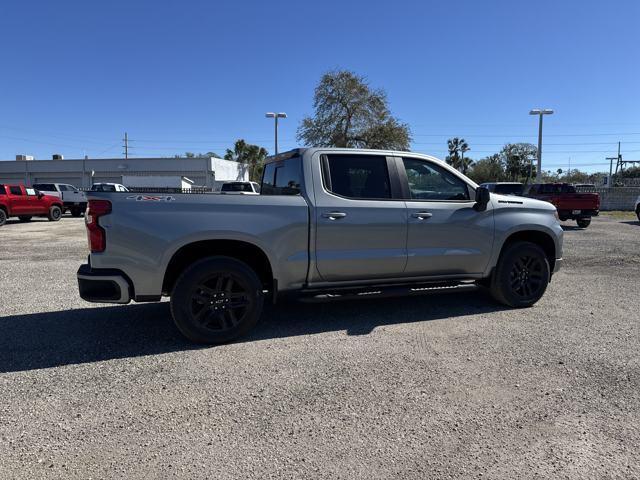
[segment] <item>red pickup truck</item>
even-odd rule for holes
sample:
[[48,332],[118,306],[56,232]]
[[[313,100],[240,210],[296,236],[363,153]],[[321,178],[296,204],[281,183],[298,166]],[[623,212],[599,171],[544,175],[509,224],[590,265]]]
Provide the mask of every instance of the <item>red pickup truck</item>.
[[8,217],[17,217],[23,222],[27,222],[34,216],[46,217],[51,221],[59,221],[62,215],[62,202],[59,198],[41,193],[33,188],[25,187],[22,185],[6,185],[0,184],[0,226],[4,225]]
[[524,196],[530,197],[549,202],[556,206],[560,220],[563,221],[570,220],[576,220],[579,227],[584,228],[588,227],[591,221],[591,217],[599,215],[600,198],[598,193],[578,193],[573,185],[565,183],[556,183],[554,184],[531,184],[525,192]]

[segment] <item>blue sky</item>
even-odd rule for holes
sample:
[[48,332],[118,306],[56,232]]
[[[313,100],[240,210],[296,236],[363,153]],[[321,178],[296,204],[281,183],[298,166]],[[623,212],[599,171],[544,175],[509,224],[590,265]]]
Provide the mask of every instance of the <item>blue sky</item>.
[[472,149],[469,156],[477,159],[499,150],[507,141],[536,141],[538,120],[527,112],[537,106],[556,109],[555,115],[545,118],[544,169],[575,167],[590,171],[606,169],[604,157],[613,155],[620,140],[625,159],[640,158],[640,51],[637,30],[640,19],[640,2],[635,0],[597,1],[387,1],[167,1],[55,1],[3,0],[0,7],[0,159],[13,159],[16,153],[34,154],[37,158],[50,158],[51,153],[63,153],[66,158],[122,156],[122,133],[128,131],[134,156],[163,156],[189,151],[223,151],[239,137],[272,148],[272,124],[263,114],[276,109],[290,116],[280,124],[281,150],[298,146],[294,136],[302,116],[312,113],[312,92],[323,71],[347,68],[367,77],[372,86],[386,89],[393,114],[411,125],[415,150],[444,157],[447,137],[464,135]]

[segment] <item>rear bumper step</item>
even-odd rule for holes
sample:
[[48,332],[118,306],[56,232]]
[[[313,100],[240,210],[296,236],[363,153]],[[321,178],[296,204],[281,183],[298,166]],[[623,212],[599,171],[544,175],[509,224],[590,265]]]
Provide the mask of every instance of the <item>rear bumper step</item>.
[[82,264],[78,270],[77,275],[80,297],[86,301],[97,303],[108,303],[125,304],[131,302],[131,288],[129,282],[123,273],[117,270],[92,269],[89,264]]

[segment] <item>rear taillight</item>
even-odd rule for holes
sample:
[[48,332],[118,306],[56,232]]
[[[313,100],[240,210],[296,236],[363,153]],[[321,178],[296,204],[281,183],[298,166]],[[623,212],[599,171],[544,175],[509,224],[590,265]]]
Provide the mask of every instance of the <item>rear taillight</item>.
[[89,200],[87,210],[85,216],[85,222],[87,230],[89,247],[92,254],[102,252],[106,249],[106,232],[99,224],[99,217],[111,213],[112,206],[110,201],[104,200]]

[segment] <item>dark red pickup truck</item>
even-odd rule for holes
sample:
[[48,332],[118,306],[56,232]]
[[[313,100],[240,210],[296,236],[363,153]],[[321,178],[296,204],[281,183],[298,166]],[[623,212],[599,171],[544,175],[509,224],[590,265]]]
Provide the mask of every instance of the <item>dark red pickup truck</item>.
[[588,227],[591,221],[591,217],[599,215],[600,205],[600,198],[598,193],[578,193],[573,185],[562,183],[557,183],[553,184],[531,184],[523,195],[552,203],[556,208],[561,221],[570,220],[576,220],[579,227],[584,228]]
[[29,221],[34,216],[39,216],[46,217],[51,221],[58,221],[62,215],[62,202],[59,198],[52,196],[43,194],[32,188],[26,187],[22,185],[6,185],[0,184],[0,226],[4,225],[8,217],[16,216],[23,222]]

